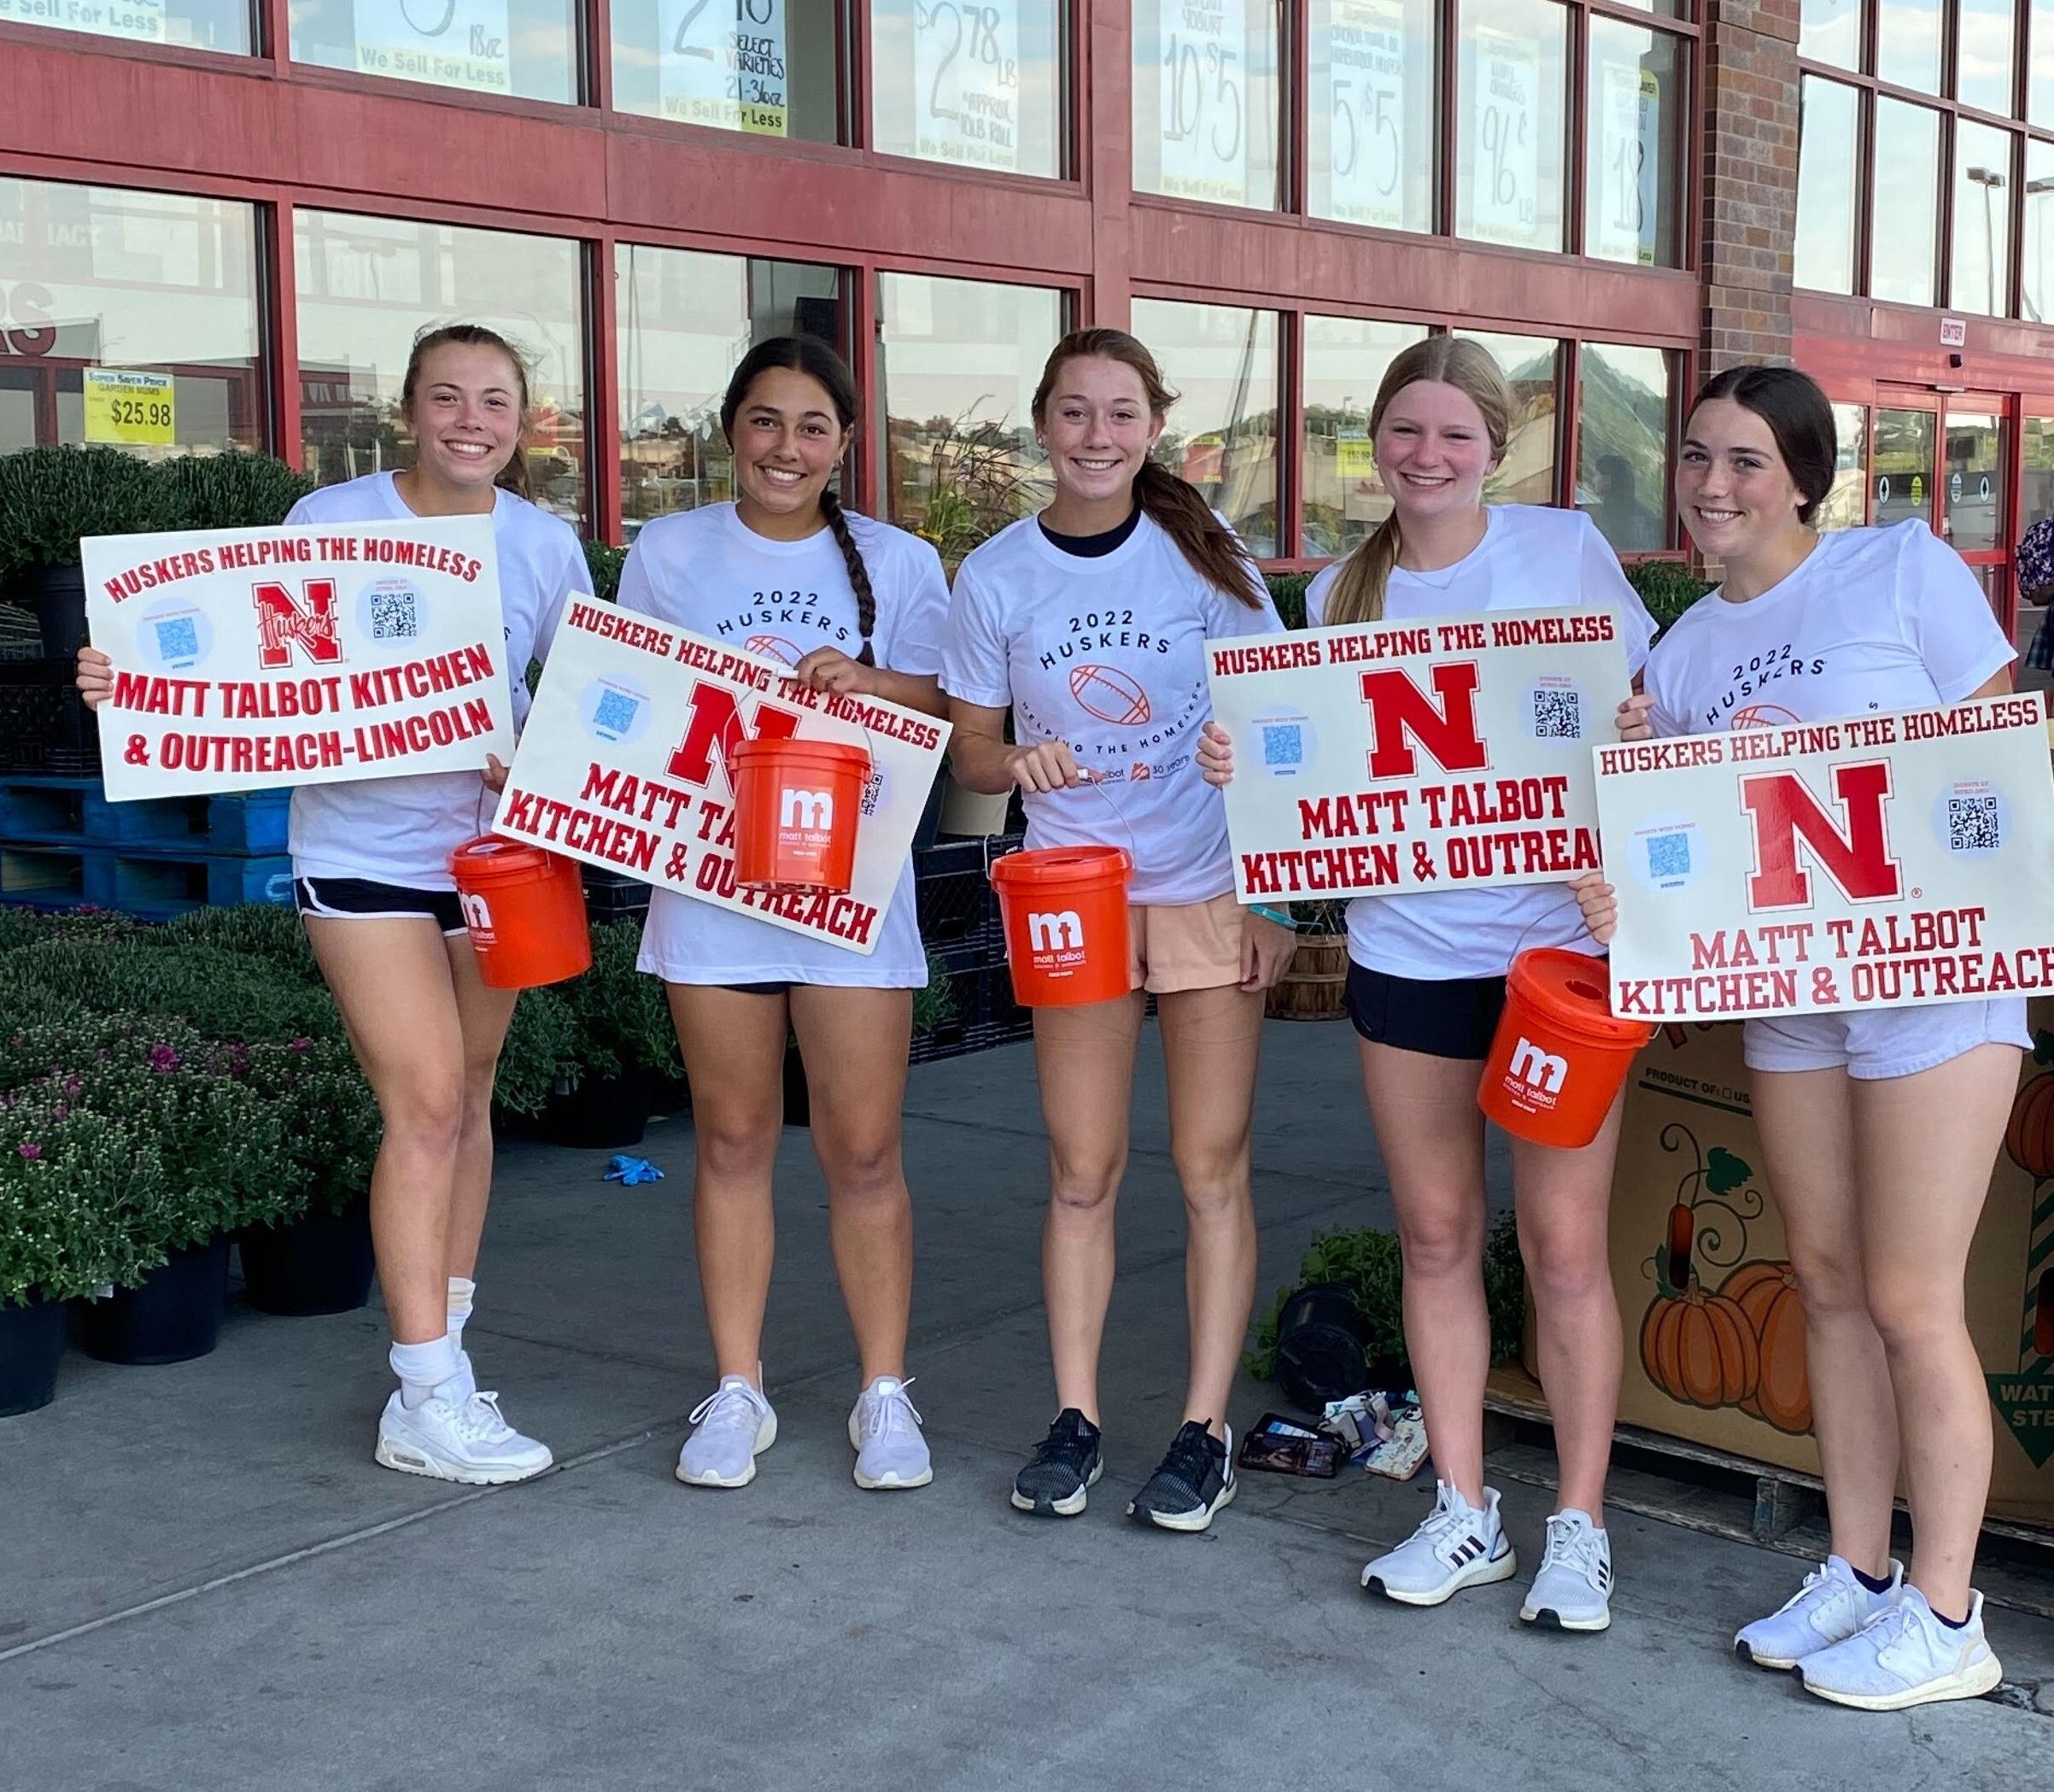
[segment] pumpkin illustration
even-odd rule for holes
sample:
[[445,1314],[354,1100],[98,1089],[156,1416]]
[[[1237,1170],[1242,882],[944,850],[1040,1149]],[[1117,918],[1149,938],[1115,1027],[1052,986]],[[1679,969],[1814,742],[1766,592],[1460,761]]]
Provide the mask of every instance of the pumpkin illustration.
[[2007,1125],[2004,1140],[2006,1152],[2016,1164],[2037,1180],[2054,1176],[2054,1075],[2042,1075],[2028,1081],[2016,1094]]
[[1805,1359],[1805,1316],[1794,1271],[1787,1262],[1755,1261],[1737,1266],[1727,1277],[1718,1291],[1740,1307],[1754,1334],[1758,1345],[1758,1374],[1753,1392],[1741,1403],[1741,1410],[1788,1434],[1800,1435],[1811,1431],[1811,1409]]
[[1666,1278],[1671,1286],[1686,1289],[1690,1284],[1693,1250],[1697,1220],[1693,1207],[1681,1200],[1671,1206],[1666,1228],[1667,1262]]
[[1655,1385],[1677,1402],[1707,1408],[1739,1405],[1754,1393],[1760,1370],[1759,1348],[1753,1325],[1739,1303],[1722,1293],[1708,1294],[1695,1282],[1680,1297],[1659,1296],[1649,1308],[1641,1332],[1641,1363]]

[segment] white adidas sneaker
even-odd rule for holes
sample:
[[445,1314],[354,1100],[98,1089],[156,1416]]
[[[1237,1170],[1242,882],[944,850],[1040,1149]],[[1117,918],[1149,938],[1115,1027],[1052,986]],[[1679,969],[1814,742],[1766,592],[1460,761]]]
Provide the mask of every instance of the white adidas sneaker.
[[777,1433],[775,1414],[766,1397],[742,1375],[724,1376],[715,1391],[691,1412],[688,1420],[695,1427],[682,1446],[675,1471],[676,1479],[687,1485],[734,1490],[746,1485],[757,1474],[755,1457],[775,1444]]
[[1519,1614],[1523,1620],[1580,1632],[1600,1632],[1610,1626],[1609,1595],[1613,1584],[1607,1531],[1594,1526],[1587,1513],[1566,1508],[1548,1518],[1542,1562]]
[[469,1485],[494,1485],[523,1481],[551,1468],[553,1457],[546,1446],[514,1431],[502,1418],[495,1392],[474,1392],[459,1403],[433,1397],[409,1410],[395,1389],[381,1415],[374,1460],[381,1465],[404,1473]]
[[1982,1624],[1983,1596],[1975,1592],[1966,1624],[1959,1629],[1941,1624],[1918,1589],[1908,1585],[1900,1588],[1893,1602],[1853,1636],[1805,1658],[1797,1669],[1805,1690],[1822,1699],[1862,1710],[1890,1712],[1932,1702],[1980,1697],[1998,1687],[2003,1668],[1987,1642]]
[[1741,1660],[1770,1671],[1788,1671],[1817,1653],[1852,1636],[1894,1603],[1904,1572],[1900,1562],[1890,1561],[1891,1585],[1882,1592],[1872,1592],[1858,1579],[1850,1562],[1835,1554],[1818,1569],[1808,1572],[1797,1593],[1776,1612],[1742,1627],[1735,1637],[1734,1649]]
[[1453,1484],[1439,1482],[1435,1508],[1406,1542],[1365,1566],[1361,1578],[1362,1586],[1401,1603],[1425,1607],[1440,1605],[1465,1587],[1502,1581],[1517,1572],[1517,1557],[1500,1523],[1498,1492],[1486,1487],[1483,1508],[1472,1508]]
[[866,1490],[909,1490],[928,1485],[933,1479],[931,1455],[922,1431],[922,1420],[905,1391],[910,1380],[879,1376],[863,1390],[849,1417],[848,1432],[851,1444],[857,1454],[852,1474],[857,1485]]

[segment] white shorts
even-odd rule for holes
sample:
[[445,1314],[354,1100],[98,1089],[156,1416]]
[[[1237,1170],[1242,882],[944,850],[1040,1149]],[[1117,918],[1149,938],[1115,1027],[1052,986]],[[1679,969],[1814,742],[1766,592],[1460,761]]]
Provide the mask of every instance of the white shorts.
[[2030,1049],[2024,998],[2012,998],[1864,1011],[1858,1010],[1747,1020],[1743,1028],[1743,1060],[1752,1071],[1788,1071],[1842,1069],[1857,1080],[1881,1080],[1911,1075],[1948,1062],[1987,1042]]

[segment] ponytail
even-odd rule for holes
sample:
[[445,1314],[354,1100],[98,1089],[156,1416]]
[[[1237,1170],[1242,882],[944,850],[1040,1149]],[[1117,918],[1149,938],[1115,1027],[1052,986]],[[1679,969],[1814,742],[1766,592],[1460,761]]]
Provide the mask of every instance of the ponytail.
[[1323,626],[1382,621],[1388,584],[1401,546],[1398,518],[1395,509],[1342,564],[1320,612]]
[[830,489],[823,489],[819,498],[819,507],[840,549],[857,602],[862,646],[857,662],[868,666],[875,665],[872,637],[875,619],[875,600],[866,564],[837,495]]
[[1140,509],[1173,539],[1191,568],[1208,583],[1249,607],[1260,609],[1264,602],[1256,570],[1246,549],[1233,531],[1222,523],[1194,486],[1151,459],[1144,463],[1133,484],[1134,498]]

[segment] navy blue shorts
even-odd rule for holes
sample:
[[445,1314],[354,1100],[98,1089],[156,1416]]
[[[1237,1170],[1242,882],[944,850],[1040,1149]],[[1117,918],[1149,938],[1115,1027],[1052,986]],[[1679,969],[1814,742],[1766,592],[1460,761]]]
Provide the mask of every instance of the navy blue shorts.
[[1506,998],[1505,977],[1416,981],[1371,969],[1350,960],[1344,987],[1344,1004],[1356,1031],[1365,1039],[1401,1050],[1463,1061],[1487,1059]]
[[458,895],[454,891],[422,890],[361,879],[320,877],[296,879],[294,887],[298,911],[325,918],[405,918],[418,916],[434,920],[445,935],[465,934],[466,927]]

